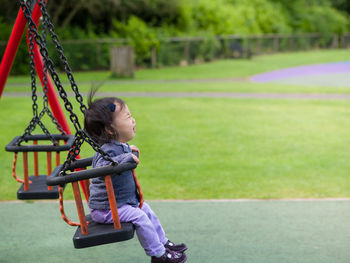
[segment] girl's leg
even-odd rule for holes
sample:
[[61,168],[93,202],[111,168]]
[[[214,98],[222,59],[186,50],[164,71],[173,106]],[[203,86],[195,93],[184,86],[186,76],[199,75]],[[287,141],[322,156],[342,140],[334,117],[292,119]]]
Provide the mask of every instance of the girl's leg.
[[145,213],[152,223],[158,235],[160,241],[163,245],[167,243],[168,239],[165,237],[165,233],[157,216],[146,202],[144,202],[142,207],[141,210]]
[[145,212],[138,208],[133,207],[129,205],[124,205],[118,209],[120,220],[122,222],[129,222],[133,223],[136,229],[136,232],[141,245],[144,249],[147,255],[152,256],[164,254],[165,250],[164,245],[159,238],[157,231],[154,226],[152,222]]

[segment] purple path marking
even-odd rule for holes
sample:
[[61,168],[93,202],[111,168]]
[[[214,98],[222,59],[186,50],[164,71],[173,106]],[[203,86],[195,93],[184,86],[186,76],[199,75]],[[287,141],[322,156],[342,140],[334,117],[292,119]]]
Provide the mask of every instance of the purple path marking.
[[313,75],[319,75],[339,73],[350,73],[350,60],[345,62],[341,62],[322,64],[317,64],[283,69],[255,75],[250,78],[252,82],[273,82],[277,80],[281,80],[287,78],[306,76]]

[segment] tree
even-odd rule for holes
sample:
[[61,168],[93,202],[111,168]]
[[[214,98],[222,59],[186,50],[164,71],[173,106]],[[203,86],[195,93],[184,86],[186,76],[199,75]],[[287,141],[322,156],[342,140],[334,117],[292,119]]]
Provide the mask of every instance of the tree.
[[344,12],[348,14],[350,14],[350,0],[332,0],[331,2],[333,6],[337,9],[342,12]]

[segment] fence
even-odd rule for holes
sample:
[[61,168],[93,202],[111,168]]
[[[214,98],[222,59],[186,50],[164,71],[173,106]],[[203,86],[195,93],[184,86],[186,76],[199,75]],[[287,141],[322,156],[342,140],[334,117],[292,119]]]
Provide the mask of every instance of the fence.
[[[273,34],[250,36],[238,36],[194,37],[176,37],[159,40],[159,45],[151,47],[149,52],[138,53],[135,47],[136,52],[135,56],[136,66],[151,67],[194,64],[217,59],[244,57],[248,58],[252,55],[257,55],[281,52],[320,49],[350,48],[350,33],[339,35],[333,34],[323,35],[316,33],[305,33],[303,34],[293,34],[287,35]],[[65,55],[69,58],[69,62],[72,69],[77,70],[87,70],[110,69],[110,51],[112,47],[129,44],[126,39],[90,39],[88,40],[66,40],[62,41],[64,48]],[[59,60],[54,50],[53,46],[49,43],[48,48],[56,65],[60,65]],[[0,54],[1,57],[6,46],[6,42],[0,42]]]
[[157,52],[157,59],[153,59],[152,66],[157,66],[177,64],[181,63],[185,64],[198,63],[215,59],[226,58],[249,57],[252,55],[256,55],[282,52],[308,50],[326,48],[324,49],[348,47],[350,42],[350,34],[341,36],[335,35],[330,35],[326,36],[315,33],[301,34],[285,35],[271,34],[255,36],[248,36],[244,37],[238,36],[223,36],[208,38],[201,37],[193,38],[172,38],[162,41]]

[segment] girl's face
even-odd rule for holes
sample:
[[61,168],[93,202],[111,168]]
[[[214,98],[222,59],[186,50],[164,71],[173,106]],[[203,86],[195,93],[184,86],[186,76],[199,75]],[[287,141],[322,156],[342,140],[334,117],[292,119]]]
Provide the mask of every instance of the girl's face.
[[136,124],[135,120],[132,116],[126,104],[124,106],[122,110],[120,112],[120,104],[115,103],[116,107],[116,109],[113,116],[112,127],[117,133],[119,138],[115,138],[120,142],[125,143],[129,141],[135,137],[136,129]]

